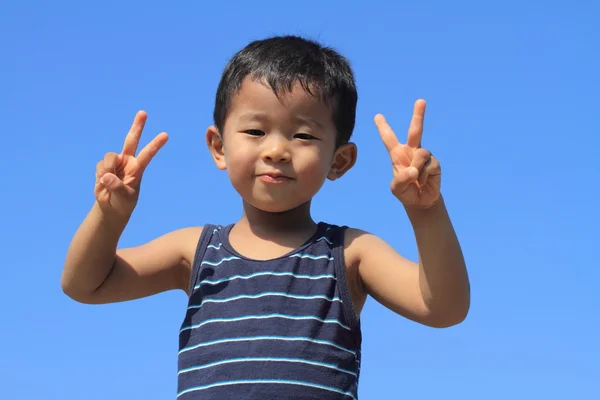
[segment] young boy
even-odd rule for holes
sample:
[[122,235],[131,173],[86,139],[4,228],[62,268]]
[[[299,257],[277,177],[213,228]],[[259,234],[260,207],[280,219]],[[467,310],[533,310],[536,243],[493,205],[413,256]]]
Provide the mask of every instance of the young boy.
[[354,127],[357,98],[353,74],[347,61],[335,51],[299,37],[287,36],[252,42],[233,57],[224,70],[216,95],[213,125],[206,131],[206,141],[217,168],[226,170],[243,203],[243,217],[234,224],[187,228],[171,232],[139,247],[117,249],[118,241],[137,203],[143,171],[167,140],[167,133],[161,133],[135,156],[147,114],[138,111],[120,154],[110,152],[97,164],[95,194],[97,200],[75,235],[68,252],[61,281],[64,292],[79,303],[98,304],[130,300],[174,289],[185,290],[189,296],[188,309],[180,331],[178,394],[180,399],[356,399],[361,357],[360,313],[368,294],[401,316],[432,327],[450,327],[466,318],[470,302],[469,284],[463,256],[440,193],[441,170],[438,160],[421,146],[425,102],[417,100],[406,144],[401,144],[381,114],[374,119],[393,164],[392,194],[401,202],[414,228],[419,254],[418,264],[404,258],[382,240],[361,230],[314,222],[310,212],[311,200],[326,180],[340,179],[355,163],[358,149],[349,141]]

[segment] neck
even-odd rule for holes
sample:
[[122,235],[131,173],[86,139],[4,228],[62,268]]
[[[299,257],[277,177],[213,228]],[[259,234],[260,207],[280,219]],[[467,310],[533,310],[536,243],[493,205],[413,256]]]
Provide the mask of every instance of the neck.
[[284,234],[299,234],[311,232],[315,230],[317,224],[312,219],[310,212],[310,201],[293,209],[283,212],[273,213],[263,211],[254,207],[248,203],[244,201],[244,213],[240,221],[236,224],[238,229],[245,231],[250,231],[255,235],[267,239],[272,239]]

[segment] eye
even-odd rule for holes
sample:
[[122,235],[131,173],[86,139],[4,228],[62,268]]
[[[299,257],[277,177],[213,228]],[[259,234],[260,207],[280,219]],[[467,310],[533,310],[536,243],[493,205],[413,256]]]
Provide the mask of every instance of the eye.
[[245,133],[252,136],[263,136],[264,134],[264,132],[260,130],[254,129],[251,129],[243,131]]
[[317,138],[312,135],[304,133],[299,133],[295,135],[294,136],[294,137],[302,140],[318,140],[318,138]]

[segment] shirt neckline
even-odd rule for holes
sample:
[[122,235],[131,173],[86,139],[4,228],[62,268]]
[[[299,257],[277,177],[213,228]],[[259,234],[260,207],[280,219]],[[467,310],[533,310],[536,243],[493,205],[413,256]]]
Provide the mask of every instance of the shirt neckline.
[[234,227],[235,223],[230,224],[222,228],[218,232],[222,246],[229,252],[238,257],[245,260],[255,262],[269,262],[288,258],[292,255],[301,252],[311,245],[314,241],[326,232],[328,224],[321,222],[317,222],[317,228],[313,234],[302,245],[280,256],[270,259],[263,260],[251,258],[243,255],[234,249],[229,240],[229,235],[232,228]]

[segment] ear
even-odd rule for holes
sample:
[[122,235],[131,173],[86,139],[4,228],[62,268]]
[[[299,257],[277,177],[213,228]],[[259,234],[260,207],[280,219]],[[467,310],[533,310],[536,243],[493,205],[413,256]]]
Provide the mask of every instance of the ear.
[[206,143],[217,167],[221,170],[226,170],[226,164],[222,136],[218,130],[215,126],[211,126],[207,129],[206,136]]
[[333,181],[341,177],[349,170],[353,167],[357,159],[357,146],[353,143],[346,143],[338,148],[335,153],[333,159],[332,165],[328,174],[327,177],[329,180]]

